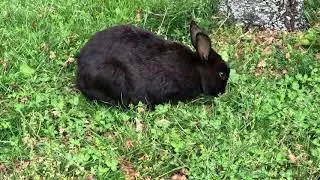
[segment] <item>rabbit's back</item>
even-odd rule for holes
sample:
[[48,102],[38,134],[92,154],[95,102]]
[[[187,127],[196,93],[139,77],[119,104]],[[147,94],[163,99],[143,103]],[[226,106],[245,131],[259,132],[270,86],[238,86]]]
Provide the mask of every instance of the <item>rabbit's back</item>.
[[150,32],[133,26],[123,25],[121,26],[116,26],[96,33],[87,43],[81,50],[80,55],[83,60],[80,59],[80,63],[84,63],[85,64],[90,63],[85,58],[94,54],[98,54],[104,57],[103,59],[100,58],[95,61],[102,61],[106,62],[112,59],[112,56],[116,56],[122,61],[130,60],[132,61],[140,59],[130,58],[121,58],[121,56],[133,56],[131,55],[140,56],[151,57],[166,50],[168,48],[169,42],[156,36]]

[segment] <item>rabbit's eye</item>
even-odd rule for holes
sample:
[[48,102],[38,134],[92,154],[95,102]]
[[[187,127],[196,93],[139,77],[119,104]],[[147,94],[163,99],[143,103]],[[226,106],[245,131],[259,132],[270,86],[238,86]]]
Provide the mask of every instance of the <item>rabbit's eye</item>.
[[226,73],[222,72],[219,72],[219,76],[222,80],[226,80]]

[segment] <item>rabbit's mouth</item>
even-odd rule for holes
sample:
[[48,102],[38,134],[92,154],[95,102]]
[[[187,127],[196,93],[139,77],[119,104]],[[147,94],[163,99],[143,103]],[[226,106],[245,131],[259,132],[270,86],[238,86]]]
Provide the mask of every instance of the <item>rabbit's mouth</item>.
[[209,89],[211,88],[204,88],[203,91],[204,94],[211,95],[217,97],[220,95],[225,93],[225,88],[221,87],[217,87],[213,88]]
[[219,96],[225,93],[226,89],[226,85],[224,83],[222,86],[222,84],[218,86],[216,86],[214,96]]

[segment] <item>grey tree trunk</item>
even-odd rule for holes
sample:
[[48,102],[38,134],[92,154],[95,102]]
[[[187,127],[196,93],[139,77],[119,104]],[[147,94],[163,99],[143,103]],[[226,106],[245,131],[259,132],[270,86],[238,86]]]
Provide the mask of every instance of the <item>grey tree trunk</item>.
[[267,28],[279,30],[284,30],[291,31],[299,29],[302,29],[306,27],[306,22],[304,16],[304,7],[303,0],[219,0],[219,8],[220,12],[227,14],[234,20],[239,24],[245,26],[246,28],[254,26],[257,26],[261,28]]

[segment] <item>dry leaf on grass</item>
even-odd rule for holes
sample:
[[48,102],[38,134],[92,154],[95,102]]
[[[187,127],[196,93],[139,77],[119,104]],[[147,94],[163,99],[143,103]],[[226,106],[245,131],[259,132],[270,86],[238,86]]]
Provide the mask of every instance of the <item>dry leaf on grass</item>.
[[266,66],[266,62],[264,60],[260,60],[256,66],[256,68],[254,72],[255,77],[256,76],[259,76],[263,74],[264,73],[264,69]]
[[283,74],[287,74],[288,72],[288,70],[287,69],[283,69],[282,72]]
[[72,33],[68,36],[67,37],[68,41],[71,42],[75,41],[78,37],[79,36],[75,33]]
[[47,142],[49,138],[45,137],[40,137],[38,140],[38,144]]
[[8,170],[4,164],[0,163],[0,172],[6,172]]
[[176,174],[172,176],[171,179],[172,180],[187,180],[187,177],[184,175]]
[[65,128],[59,128],[59,131],[60,135],[64,135],[65,133]]
[[93,138],[93,137],[90,133],[90,135],[86,133],[85,139],[89,142],[92,142]]
[[188,179],[186,175],[187,171],[187,169],[186,168],[182,168],[181,170],[180,168],[180,171],[176,173],[172,176],[171,175],[171,180],[187,180]]
[[143,130],[143,124],[142,124],[140,119],[139,118],[135,118],[135,126],[136,132],[142,132]]
[[254,36],[254,38],[253,38],[256,43],[261,44],[265,44],[270,45],[274,43],[279,41],[279,35],[278,31],[274,30],[266,29],[267,30],[258,31]]
[[299,150],[303,150],[303,145],[299,144],[295,144],[295,147]]
[[7,112],[7,104],[5,102],[1,102],[0,104],[1,108],[0,108],[2,112],[3,113]]
[[33,147],[36,143],[36,139],[31,137],[28,135],[24,137],[23,136],[23,140],[22,138],[24,144],[29,147]]
[[69,66],[69,65],[74,63],[75,62],[75,58],[71,57],[70,57],[63,63],[63,67],[65,67]]
[[90,175],[87,175],[87,180],[94,180],[94,178],[92,174],[88,174]]
[[132,180],[136,178],[139,174],[138,174],[133,166],[130,162],[126,157],[121,157],[119,161],[120,163],[120,167],[123,172],[124,172],[126,179],[127,180]]
[[300,47],[300,46],[297,42],[294,46],[295,49],[299,49]]
[[314,174],[317,173],[317,169],[313,166],[309,167],[309,170],[310,174]]
[[91,142],[93,140],[92,131],[92,127],[89,121],[87,120],[86,119],[84,123],[85,127],[85,139],[89,142]]
[[39,157],[37,163],[41,163],[45,160],[44,159],[43,157]]
[[240,59],[244,58],[244,53],[245,55],[244,49],[241,47],[239,47],[238,49],[237,47],[236,56],[239,60]]
[[24,161],[23,161],[15,163],[14,168],[14,172],[19,173],[23,172],[29,165],[30,163],[30,161],[26,160]]
[[138,107],[137,109],[138,113],[142,113],[146,111],[146,107],[142,106],[143,107]]
[[134,147],[133,141],[131,140],[127,140],[126,143],[126,150],[128,150]]
[[8,65],[8,60],[6,59],[2,59],[1,61],[0,59],[0,63],[5,71],[6,69],[7,71]]
[[254,76],[259,76],[263,74],[264,72],[264,70],[263,69],[257,68],[254,72]]
[[31,98],[27,96],[19,98],[19,102],[23,104],[26,104]]
[[290,163],[295,164],[299,163],[298,162],[298,157],[296,156],[289,150],[287,155]]
[[137,158],[141,161],[143,161],[149,159],[148,155],[145,153],[141,152],[137,152],[135,156],[140,158]]
[[40,46],[40,50],[45,51],[47,51],[49,48],[48,44],[44,42],[44,44],[43,42]]
[[271,46],[268,46],[262,50],[261,54],[264,56],[270,56],[273,52]]
[[50,51],[49,54],[49,58],[51,59],[55,59],[56,57],[56,55],[54,51]]
[[260,60],[257,65],[256,67],[258,68],[262,68],[266,67],[266,62],[264,60]]
[[140,8],[139,7],[136,11],[136,21],[141,21],[142,13],[142,9]]
[[320,53],[318,53],[316,54],[315,55],[316,60],[320,61]]
[[272,71],[272,69],[269,73],[270,76],[273,77],[279,76],[279,73],[276,71]]
[[286,60],[287,59],[290,59],[291,55],[288,51],[285,55]]
[[59,128],[59,133],[61,137],[61,139],[63,144],[67,144],[69,140],[69,137],[66,131],[65,132],[65,128]]
[[61,115],[59,111],[53,110],[51,112],[52,119],[53,117],[55,119],[60,117]]
[[282,40],[277,40],[275,43],[275,44],[278,50],[279,49],[284,49],[285,46]]
[[32,29],[36,29],[37,28],[37,24],[34,22],[31,24],[32,28]]

